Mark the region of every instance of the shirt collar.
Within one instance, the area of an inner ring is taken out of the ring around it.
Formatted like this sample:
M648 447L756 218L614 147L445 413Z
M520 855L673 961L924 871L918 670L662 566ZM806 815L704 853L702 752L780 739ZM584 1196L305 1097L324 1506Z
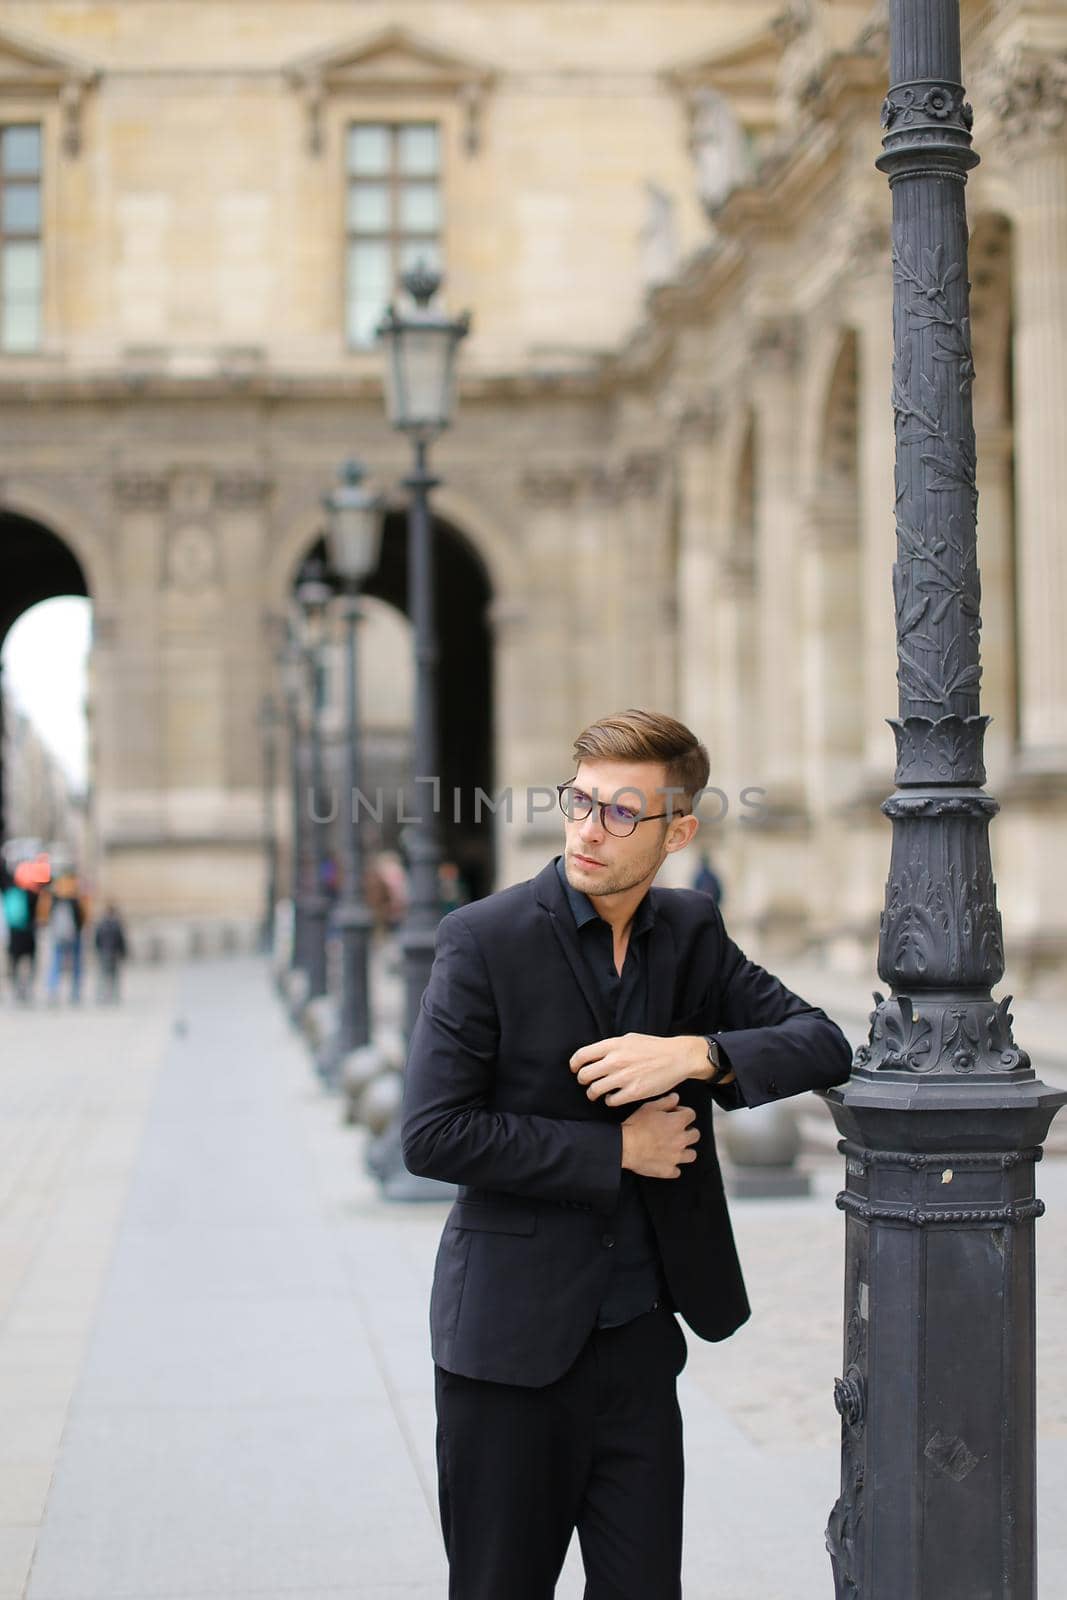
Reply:
M603 922L588 896L571 885L566 874L564 859L561 855L556 860L556 868L578 931L593 921ZM647 932L656 920L650 894L646 892L635 913L630 937Z

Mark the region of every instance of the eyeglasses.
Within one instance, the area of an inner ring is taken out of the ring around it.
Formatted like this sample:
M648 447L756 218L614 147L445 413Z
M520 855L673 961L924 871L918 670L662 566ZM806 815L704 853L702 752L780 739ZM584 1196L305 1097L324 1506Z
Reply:
M557 786L560 809L569 821L585 821L596 807L599 811L601 824L608 833L621 837L630 836L640 823L673 816L678 813L668 812L645 816L639 810L614 802L601 802L572 784L564 784Z

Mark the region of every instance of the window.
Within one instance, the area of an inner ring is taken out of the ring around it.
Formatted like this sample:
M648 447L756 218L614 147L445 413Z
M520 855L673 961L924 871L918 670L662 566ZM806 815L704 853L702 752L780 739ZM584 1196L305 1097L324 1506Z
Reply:
M41 334L42 269L41 226L41 128L35 124L12 124L0 128L0 352L19 353L39 349Z
M434 123L391 124L357 123L348 127L346 151L347 179L347 334L350 345L364 347L374 342L376 326L395 291L398 276L420 260L439 269L441 262L441 203L439 129Z

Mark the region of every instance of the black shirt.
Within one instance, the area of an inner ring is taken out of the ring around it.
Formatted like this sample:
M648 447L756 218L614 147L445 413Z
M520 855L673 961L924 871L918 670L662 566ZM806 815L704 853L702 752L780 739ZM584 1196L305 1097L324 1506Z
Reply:
M656 917L647 894L635 912L622 973L617 972L614 961L613 935L610 925L601 918L586 895L569 885L562 857L557 860L557 869L575 920L582 955L616 1035L647 1030L647 938ZM605 1224L604 1240L612 1255L612 1273L596 1319L598 1328L619 1326L648 1311L665 1296L657 1242L635 1173L622 1171L618 1206Z

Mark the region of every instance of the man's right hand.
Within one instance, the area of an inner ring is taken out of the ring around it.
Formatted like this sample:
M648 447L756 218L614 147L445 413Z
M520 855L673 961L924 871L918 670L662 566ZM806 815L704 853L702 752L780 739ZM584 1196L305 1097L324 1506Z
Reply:
M694 1147L701 1135L694 1125L697 1116L691 1108L679 1105L679 1096L675 1091L654 1100L648 1101L622 1123L622 1167L643 1176L664 1179L679 1178L681 1165L694 1162L698 1156Z

